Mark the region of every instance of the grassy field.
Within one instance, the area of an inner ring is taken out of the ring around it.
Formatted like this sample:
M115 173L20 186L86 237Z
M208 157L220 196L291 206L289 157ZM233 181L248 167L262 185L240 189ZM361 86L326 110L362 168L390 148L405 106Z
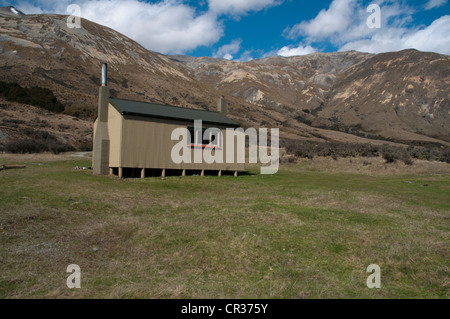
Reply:
M26 164L26 170L0 170L0 298L42 297L47 298L449 298L450 169L448 164L441 163L406 166L399 164L383 165L381 158L362 165L360 161L321 159L282 166L278 174L269 176L258 175L256 168L249 171L256 174L237 177L178 177L138 179L122 179L93 176L91 172L74 170L74 166L90 166L90 159L64 156L0 156L0 164ZM81 289L68 289L66 285L66 267L73 262L81 267ZM381 289L369 289L366 285L368 264L378 264L381 268Z

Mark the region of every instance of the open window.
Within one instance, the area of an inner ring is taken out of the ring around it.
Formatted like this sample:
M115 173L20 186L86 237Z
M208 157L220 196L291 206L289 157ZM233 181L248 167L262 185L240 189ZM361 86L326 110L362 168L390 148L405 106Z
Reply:
M191 146L196 144L196 133L194 127L188 127L188 130L190 134L190 142Z
M218 129L210 129L204 128L201 132L194 129L194 127L188 127L188 132L189 130L191 140L190 141L190 147L200 147L204 148L209 147L220 149L222 148L221 131ZM208 129L207 136L205 136L205 133Z

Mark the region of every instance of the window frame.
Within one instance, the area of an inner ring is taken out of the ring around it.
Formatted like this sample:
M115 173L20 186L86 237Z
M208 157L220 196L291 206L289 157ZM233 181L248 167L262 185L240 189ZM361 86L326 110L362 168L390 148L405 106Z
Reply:
M210 129L209 127L207 128L202 128L201 135L200 137L199 133L201 133L192 126L188 126L187 128L191 136L190 137L190 143L187 147L196 148L210 148L220 150L224 149L222 145L223 141L220 137L224 134L220 134L214 135L212 131L210 132L209 141L206 145L204 142L209 140L203 140L203 137L206 130ZM211 139L213 135L217 138L213 140L212 142ZM217 131L217 132L221 132L222 130L216 127Z

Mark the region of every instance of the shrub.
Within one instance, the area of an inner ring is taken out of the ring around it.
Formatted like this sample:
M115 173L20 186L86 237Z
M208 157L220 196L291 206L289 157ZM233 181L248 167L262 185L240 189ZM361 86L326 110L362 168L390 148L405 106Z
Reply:
M381 153L382 158L387 162L385 163L392 163L396 162L397 159L395 155L390 149L386 148L382 150Z
M405 151L401 153L400 159L404 164L409 165L413 165L413 161L409 153Z
M69 144L59 141L56 137L49 133L44 131L33 131L28 129L24 131L28 138L23 140L17 140L8 142L4 147L4 151L11 153L22 153L20 154L29 153L40 153L49 151L55 153L53 154L58 154L63 152L74 151L74 147Z
M450 163L450 147L446 147L443 152L443 161L447 163Z
M429 145L425 147L423 146L412 146L408 147L409 154L414 158L417 159L433 161L440 161L450 163L450 147L433 145Z
M281 163L285 164L288 163L294 163L295 161L295 157L289 156L291 157L285 157L281 158Z
M40 141L32 140L18 140L7 143L4 147L4 150L9 153L17 153L21 154L30 153L28 154L36 153L40 153L49 151L55 153L53 154L58 154L64 152L72 151L76 150L71 145L62 143L58 141L48 141L38 140Z
M304 116L299 115L294 118L298 121L298 122L303 123L307 125L311 125L312 123L312 121L303 117Z
M400 146L394 146L387 144L381 146L366 144L362 144L323 142L302 141L286 140L282 140L280 145L286 148L287 153L300 158L307 158L311 159L315 156L330 156L334 159L341 157L376 157L381 156L388 163L393 163L400 160L407 165L413 165L413 158L432 161L440 161L450 163L450 147L429 143L424 146L419 146L411 145L407 148Z
M410 154L406 148L400 147L391 146L384 144L381 148L381 153L382 157L386 160L386 163L392 163L398 161L396 160L400 160L403 162L407 165L412 165L413 163Z
M48 150L49 151L55 154L63 153L65 152L74 151L75 149L74 147L68 144L62 143L58 141L52 141L47 144Z
M40 141L26 140L16 140L18 141L14 141L8 142L5 146L5 151L11 153L18 153L22 154L29 153L39 153L47 151L48 149L45 144Z
M93 142L89 143L85 142L87 143L81 143L78 148L79 151L83 152L87 152L92 151L92 143Z
M54 95L52 91L46 88L35 87L29 88L22 88L19 84L15 83L9 83L0 81L0 95L4 96L6 100L31 105L45 109L52 112L59 113L64 111L64 106L57 99Z
M12 119L6 119L8 118L2 120L3 124L9 123L16 124L24 124L25 122L24 120Z
M58 127L59 130L66 130L70 129L70 126L65 124L59 124Z
M303 141L290 141L285 145L287 152L296 156L296 157L313 159L314 157L314 152L313 145L311 142Z
M44 128L48 127L52 127L51 126L49 122L43 119L42 120L38 117L37 116L32 120L30 121L31 125L32 123L34 127Z

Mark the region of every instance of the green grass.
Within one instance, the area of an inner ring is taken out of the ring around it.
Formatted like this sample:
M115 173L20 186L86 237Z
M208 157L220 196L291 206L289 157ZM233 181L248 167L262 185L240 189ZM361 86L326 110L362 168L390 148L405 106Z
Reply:
M93 176L91 172L73 170L73 166L90 166L89 159L59 161L24 161L27 169L0 171L0 298L49 297L68 298L449 298L449 244L450 175L422 175L370 176L366 174L332 173L297 165L282 167L278 174L269 176L253 175L237 177L176 177L120 180L116 178ZM82 288L70 290L66 286L66 268L71 262L81 266ZM382 289L369 289L366 285L368 264L380 264Z

